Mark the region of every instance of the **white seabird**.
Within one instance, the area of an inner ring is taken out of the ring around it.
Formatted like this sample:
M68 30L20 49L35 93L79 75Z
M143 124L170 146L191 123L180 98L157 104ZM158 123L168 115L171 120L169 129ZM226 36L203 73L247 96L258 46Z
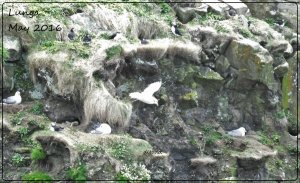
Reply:
M111 128L108 124L104 123L102 123L99 127L94 130L93 130L89 133L96 134L110 134L111 132Z
M154 93L160 89L162 83L160 82L162 81L158 81L158 82L153 83L148 86L148 87L144 89L144 91L140 93L141 92L134 92L129 94L129 95L132 99L136 99L148 104L156 104L158 107L158 101L153 95Z
M14 96L11 96L7 98L2 100L2 103L7 104L20 104L22 100L21 96L19 91L17 91Z
M228 132L227 134L232 136L239 137L241 136L245 136L246 131L247 132L245 128L243 127L238 128L240 129L233 130Z

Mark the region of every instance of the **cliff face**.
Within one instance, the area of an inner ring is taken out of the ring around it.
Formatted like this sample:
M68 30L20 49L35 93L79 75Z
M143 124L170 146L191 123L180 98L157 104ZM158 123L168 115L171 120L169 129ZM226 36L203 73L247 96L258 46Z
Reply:
M295 11L297 5L286 3L266 3L262 4L244 3L207 3L203 1L180 3L173 1L162 3L152 3L147 3L41 3L4 3L3 30L3 81L2 96L6 97L19 89L23 99L21 105L4 105L3 110L4 178L14 180L39 178L58 180L68 179L77 180L267 180L290 180L296 178L298 169L297 164L298 115L297 102L297 67L298 47ZM133 92L142 92L149 84L162 80L162 86L153 96L159 100L157 106L130 99L129 94ZM98 123L108 123L112 129L112 135L90 134ZM247 131L245 137L232 137L225 132L244 127ZM52 122L56 122L65 129L58 132L48 130ZM177 24L181 36L172 34L171 27L173 23ZM74 28L74 39L69 36L71 28ZM115 32L120 32L115 38L111 38Z

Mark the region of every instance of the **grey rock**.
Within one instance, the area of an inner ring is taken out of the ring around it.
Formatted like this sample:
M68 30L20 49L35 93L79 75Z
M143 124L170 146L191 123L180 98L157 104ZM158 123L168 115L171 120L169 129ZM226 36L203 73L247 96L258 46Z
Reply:
M282 77L288 72L289 68L289 64L286 62L282 64L277 66L277 67L274 68L274 72L278 77Z
M185 7L187 8L180 7L176 7L175 9L176 15L178 18L180 22L184 23L184 24L189 22L195 18L196 14L194 8Z

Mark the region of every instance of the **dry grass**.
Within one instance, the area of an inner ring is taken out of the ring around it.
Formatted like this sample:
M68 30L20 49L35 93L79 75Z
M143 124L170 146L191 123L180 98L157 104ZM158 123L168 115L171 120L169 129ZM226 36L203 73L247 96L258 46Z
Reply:
M108 124L122 128L125 128L129 126L129 121L131 114L132 110L132 106L130 103L126 103L122 101L118 100L111 96L104 86L101 83L101 88L95 89L90 92L87 96L87 97L84 101L84 112L85 116L83 124L83 126L87 125L88 122L92 119L96 119L100 121L101 122L107 122Z

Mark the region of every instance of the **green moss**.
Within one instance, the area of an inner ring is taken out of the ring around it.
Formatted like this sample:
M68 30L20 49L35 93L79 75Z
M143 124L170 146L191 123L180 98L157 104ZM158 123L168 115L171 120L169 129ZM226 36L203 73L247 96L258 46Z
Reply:
M83 164L81 164L75 167L69 168L67 172L67 178L73 180L77 183L78 182L86 182L87 178L87 170L85 165Z
M15 114L11 116L10 115L10 120L13 125L20 125L25 117L26 114L25 111L20 111Z
M203 131L204 135L205 144L209 145L212 144L218 140L221 140L222 138L222 134L216 131L215 131L213 127L208 125L204 125L201 129Z
M225 18L223 16L215 14L216 13L211 12L207 13L204 15L197 15L196 18L192 19L194 20L188 23L193 25L195 24L199 24L203 25L209 23L207 22L220 21L225 20Z
M32 106L30 110L31 113L38 115L42 115L43 113L43 107L44 107L43 103L42 103L38 101L36 101Z
M81 41L76 40L71 42L64 42L52 40L46 40L48 41L43 41L37 46L38 50L44 50L48 52L53 54L58 52L60 51L67 50L74 53L79 57L84 58L88 58L90 54L90 50L89 47L83 45ZM80 35L76 38L80 39Z
M24 165L24 156L20 155L22 154L16 153L11 157L11 161L14 166L19 166L17 167Z
M279 144L281 137L281 136L276 133L270 134L269 132L265 131L258 131L258 134L260 138L259 141L260 142L265 145L272 147L274 147Z
M282 107L285 111L285 109L288 109L289 105L289 98L290 100L289 94L292 90L292 71L293 70L289 69L288 73L284 75L283 79L282 80L282 100L281 105L282 103Z
M36 147L32 149L31 154L31 159L35 161L41 160L45 159L46 155L46 152L45 154L44 150L39 147Z
M242 36L246 38L250 38L254 36L253 35L248 29L244 28L240 28L239 31L239 32Z
M9 53L7 49L1 46L0 49L0 51L2 56L1 59L3 56L3 60L5 60L9 57ZM3 55L2 53L3 50Z
M191 101L197 101L198 99L198 95L197 91L192 91L188 93L187 93L183 96L182 97L183 100L189 101L193 100Z
M166 3L159 3L159 5L161 9L161 13L164 14L170 13L172 10L172 8Z
M111 144L111 155L116 158L120 160L128 161L128 162L132 161L131 153L131 149L129 148L129 144L128 142L124 140L119 140L121 141L116 141Z
M34 84L33 83L30 79L29 76L29 72L27 70L25 65L17 65L17 67L14 72L15 86L15 88L19 89L23 89L25 91L29 91L33 89L34 88Z
M119 45L114 45L116 46L113 46L107 49L106 52L106 59L111 59L111 58L120 56L122 52L123 48Z
M46 173L40 171L36 171L28 174L24 174L26 175L22 176L22 181L25 183L29 183L33 181L38 182L46 183L50 183L54 182L52 181L53 179Z
M230 31L228 30L224 27L220 25L217 25L215 28L217 32L222 33L220 32L224 33L228 33Z
M265 21L267 23L271 26L274 26L275 22L276 21L272 18L266 18Z
M18 132L20 135L21 139L25 139L28 135L29 130L28 129L27 127L20 127L19 129L18 127Z

